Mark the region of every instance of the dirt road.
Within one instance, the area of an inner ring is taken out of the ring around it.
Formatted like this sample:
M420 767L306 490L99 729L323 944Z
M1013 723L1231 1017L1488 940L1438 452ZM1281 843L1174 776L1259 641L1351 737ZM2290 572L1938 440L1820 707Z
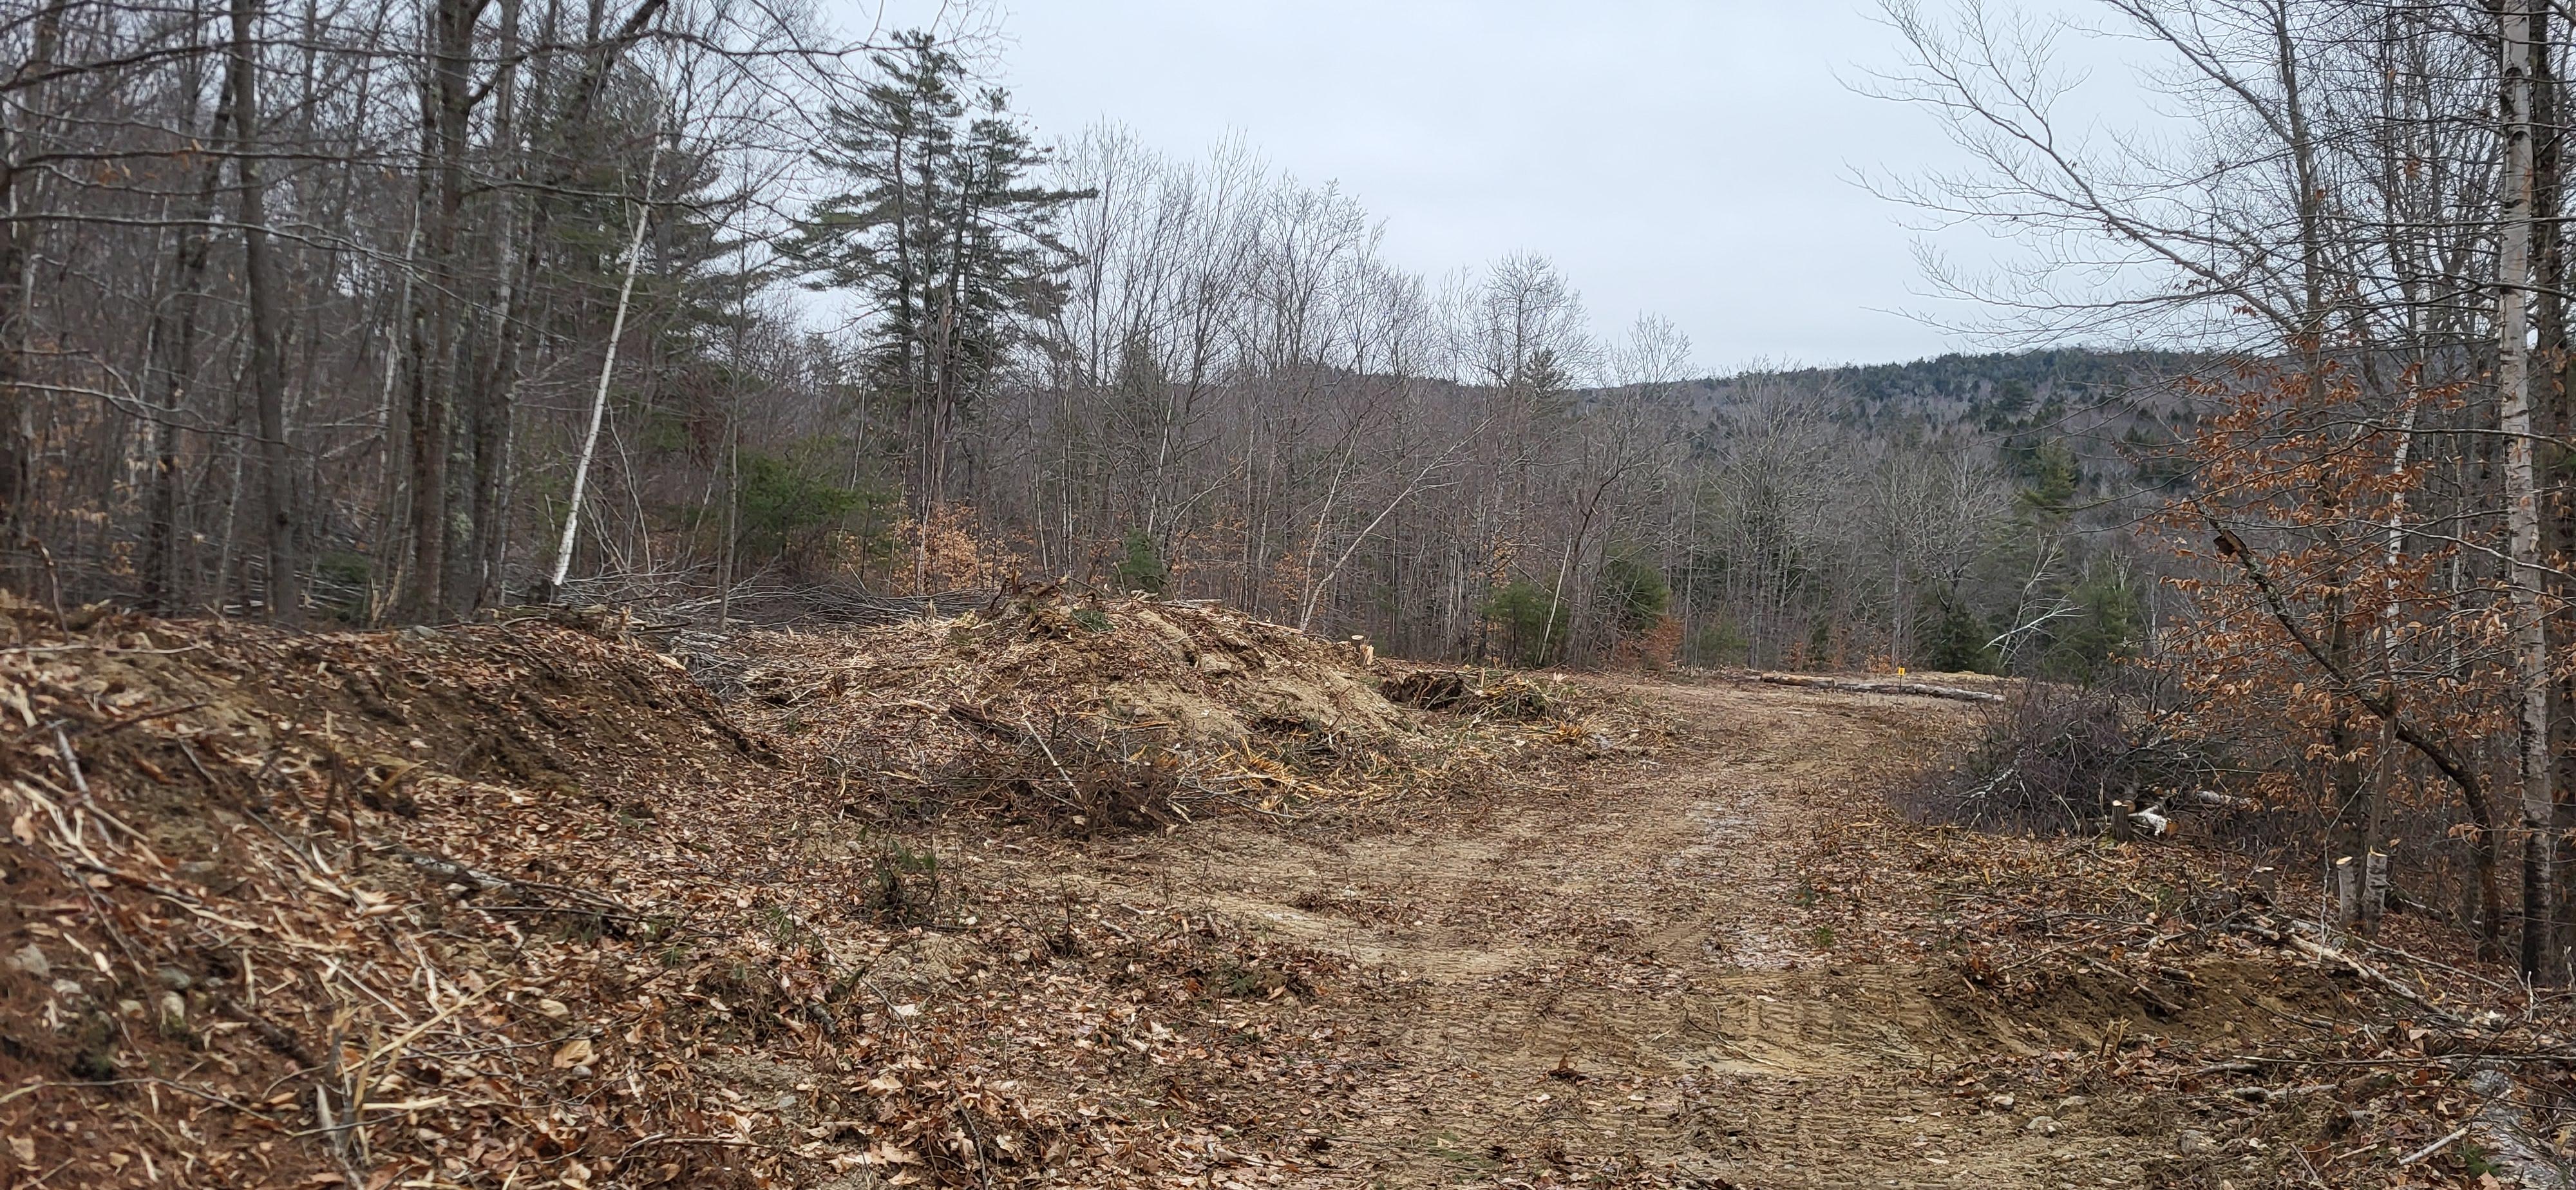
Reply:
M1971 712L1942 700L1761 688L1651 685L1632 691L1682 713L1694 738L1622 785L1522 792L1466 813L1411 816L1409 826L1323 839L1274 830L1202 829L1144 842L1087 865L1034 864L1027 874L1152 921L1209 919L1345 958L1346 984L1271 995L1278 1026L1330 1042L1344 1091L1294 1100L1308 1157L1286 1180L1307 1185L1520 1184L1590 1180L1756 1187L2140 1185L2142 1158L2170 1151L2170 1136L2110 1107L1961 1090L1937 1078L1948 1061L1983 1054L2030 1055L2053 1041L1973 1007L1948 969L1846 959L1796 869L1819 827L1960 734Z

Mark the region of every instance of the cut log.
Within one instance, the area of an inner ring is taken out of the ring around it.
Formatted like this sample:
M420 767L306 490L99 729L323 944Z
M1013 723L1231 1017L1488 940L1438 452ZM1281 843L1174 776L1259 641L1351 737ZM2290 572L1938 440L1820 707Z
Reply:
M1989 703L2000 703L2006 700L1996 693L1919 682L1887 680L1855 680L1772 673L1754 674L1754 680L1764 683L1856 693L1895 694Z

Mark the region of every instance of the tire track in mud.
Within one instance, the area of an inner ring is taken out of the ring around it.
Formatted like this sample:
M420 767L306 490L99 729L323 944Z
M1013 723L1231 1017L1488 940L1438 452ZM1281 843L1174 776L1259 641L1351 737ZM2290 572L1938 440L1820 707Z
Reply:
M1342 1120L1291 1185L1526 1185L1568 1181L1748 1187L1977 1186L1996 1188L2137 1185L2159 1141L2123 1134L2123 1120L2087 1105L2046 1105L2059 1130L2032 1130L2031 1112L1988 1112L1927 1077L1938 1062L1981 1053L2030 1054L2014 1026L1946 996L1947 970L1841 962L1819 941L1803 907L1796 858L1847 791L1896 778L1972 721L1956 703L1768 687L1641 685L1631 691L1681 711L1700 737L1646 777L1570 792L1513 794L1472 814L1430 815L1387 832L1325 842L1274 831L1207 829L1152 842L1120 873L1065 874L1103 896L1226 918L1254 931L1349 958L1364 975L1308 1009L1375 1058L1332 1114Z

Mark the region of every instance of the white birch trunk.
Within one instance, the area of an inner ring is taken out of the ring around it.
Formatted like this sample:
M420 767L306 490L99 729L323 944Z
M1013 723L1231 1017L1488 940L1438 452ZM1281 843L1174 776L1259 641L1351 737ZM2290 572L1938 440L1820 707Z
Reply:
M605 406L640 261L641 244L649 222L649 189L658 166L662 143L658 130L648 163L625 264L624 276L601 366L584 440L577 462L564 525L548 584L550 598L560 592L573 558L587 478L603 423Z
M2500 14L2504 151L2497 287L2499 428L2506 440L2505 493L2510 567L2509 590L2516 621L2516 670L2521 689L2520 773L2523 826L2530 833L2526 858L2526 916L2522 960L2527 975L2539 974L2548 922L2546 883L2552 869L2554 815L2549 713L2550 679L2540 552L2540 527L2532 432L2528 305L2534 169L2530 61L2534 0L2506 0Z

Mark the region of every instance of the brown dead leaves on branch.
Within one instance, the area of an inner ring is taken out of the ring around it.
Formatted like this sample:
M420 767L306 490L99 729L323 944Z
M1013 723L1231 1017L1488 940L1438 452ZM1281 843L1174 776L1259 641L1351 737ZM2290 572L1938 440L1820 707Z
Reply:
M2321 377L2271 373L2198 393L2220 405L2189 446L2197 482L2153 522L2170 550L2197 570L2168 581L2192 608L2167 631L2155 663L2183 696L2161 726L2179 737L2218 741L2244 759L2255 797L2332 822L2367 790L2384 808L2382 826L2429 860L2465 833L2486 890L2479 913L2492 933L2502 912L2493 876L2505 840L2494 777L2475 762L2477 742L2514 731L2509 582L2497 570L2501 528L2473 518L2433 518L2432 483L2445 472L2437 423L2463 409L2463 388L2407 385L2392 409L2373 402L2353 378L2332 370Z

